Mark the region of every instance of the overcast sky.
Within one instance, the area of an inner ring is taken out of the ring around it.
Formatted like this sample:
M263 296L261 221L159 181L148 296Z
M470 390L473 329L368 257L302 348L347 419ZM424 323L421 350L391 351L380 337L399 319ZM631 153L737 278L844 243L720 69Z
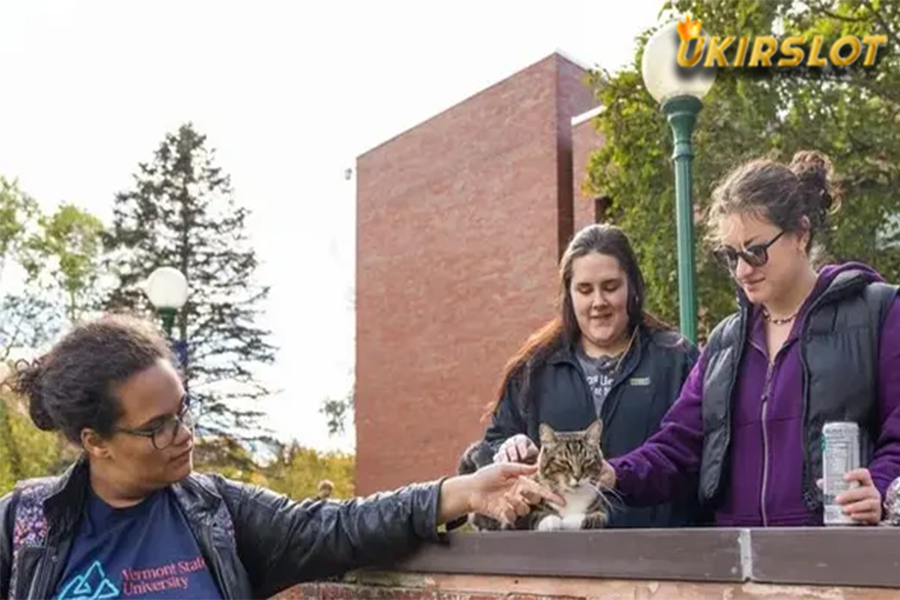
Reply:
M271 328L280 351L267 383L284 391L261 405L278 435L323 449L352 449L352 435L329 439L318 409L325 396L342 396L351 388L355 322L351 304L355 261L355 181L343 178L359 154L558 50L584 63L613 69L632 60L635 35L656 22L661 0L633 0L629 2L567 1L348 2L149 0L78 1L4 0L0 5L0 65L3 75L0 117L0 175L20 178L21 187L50 208L62 200L77 203L109 221L114 193L129 186L138 161L148 161L164 134L191 120L217 150L219 165L230 174L238 201L253 209L250 234L262 263L259 280L272 286L265 325Z

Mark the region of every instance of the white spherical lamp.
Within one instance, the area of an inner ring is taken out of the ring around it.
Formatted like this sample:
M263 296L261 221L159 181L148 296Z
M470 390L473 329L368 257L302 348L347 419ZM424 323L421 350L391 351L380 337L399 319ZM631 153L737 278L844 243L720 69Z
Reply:
M678 21L673 21L663 26L652 35L645 46L641 64L642 77L647 90L658 103L664 104L672 98L687 96L702 99L710 90L716 78L716 67L703 67L705 56L693 67L681 67L677 61L677 55L681 41L677 27ZM689 59L693 55L694 45L702 42L705 33L701 32L701 36L690 43L687 54Z
M186 302L189 290L187 280L182 272L172 267L160 267L153 271L146 282L146 293L151 303L158 309L180 310Z

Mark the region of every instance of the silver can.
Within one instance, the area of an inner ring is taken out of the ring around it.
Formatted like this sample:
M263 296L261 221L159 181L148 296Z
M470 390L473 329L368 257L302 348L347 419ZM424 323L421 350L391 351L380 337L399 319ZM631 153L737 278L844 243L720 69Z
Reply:
M843 492L858 486L858 482L846 482L843 477L847 472L861 467L859 426L853 422L829 422L824 425L822 435L823 486L824 504L824 525L829 526L843 526L857 524L843 512L843 507L836 503L836 497Z

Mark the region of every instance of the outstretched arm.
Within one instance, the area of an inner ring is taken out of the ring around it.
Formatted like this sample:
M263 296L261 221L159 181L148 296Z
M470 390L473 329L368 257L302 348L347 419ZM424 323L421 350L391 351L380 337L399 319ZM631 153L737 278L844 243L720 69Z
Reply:
M364 566L387 565L409 554L424 541L439 541L438 525L473 512L508 521L528 512L530 506L546 499L556 502L562 500L524 476L533 474L537 467L515 464L499 464L487 467L473 474L449 478L436 482L410 485L395 491L341 502L317 501L296 502L285 496L260 487L235 482L219 478L218 483L232 516L240 559L249 575L256 597L270 597L299 582L336 575Z
M700 360L695 364L677 399L662 421L660 430L639 447L626 455L610 460L616 476L616 486L630 504L637 506L658 504L667 502L683 492L685 487L693 483L699 468L703 444L702 409L702 395L705 359L701 356Z

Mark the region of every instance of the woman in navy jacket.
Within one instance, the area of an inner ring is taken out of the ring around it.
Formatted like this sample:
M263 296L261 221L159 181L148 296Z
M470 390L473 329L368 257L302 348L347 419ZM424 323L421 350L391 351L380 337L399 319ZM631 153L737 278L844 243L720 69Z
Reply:
M607 460L631 451L659 429L660 422L679 393L698 356L697 349L671 327L644 311L645 285L628 238L620 228L609 225L592 225L578 232L562 257L559 272L559 314L547 325L533 334L507 364L498 397L490 408L491 424L484 435L482 455L490 455L493 461L531 462L538 453L540 423L546 423L558 431L583 430L599 417L603 423L601 447ZM702 519L693 494L664 505L639 508L614 506L608 527L681 527L695 525Z

